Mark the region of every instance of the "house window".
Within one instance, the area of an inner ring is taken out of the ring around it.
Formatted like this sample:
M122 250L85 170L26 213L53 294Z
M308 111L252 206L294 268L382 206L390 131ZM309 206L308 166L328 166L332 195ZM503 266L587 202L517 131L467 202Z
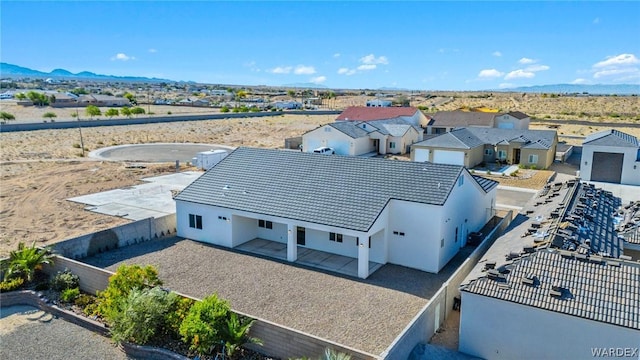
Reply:
M273 224L271 221L259 220L258 221L258 227L264 228L271 229L273 228Z
M391 149L395 149L396 145L395 142L390 142L389 148L390 147Z
M458 240L458 227L456 227L455 230L455 242L459 241Z
M218 219L221 220L225 221L229 219L228 218L223 216L218 216Z
M200 215L189 214L189 227L192 228L201 229L203 228L202 223L202 216Z
M401 236L405 236L405 233L404 232L394 231L393 230L393 234L396 235Z
M538 162L538 155L534 154L530 154L528 157L528 162L531 164L537 164Z
M501 159L506 159L506 155L507 155L505 150L498 150L498 158Z
M493 154L493 150L491 149L485 149L485 150L484 154L488 156L492 155Z
M328 126L327 125L324 129L325 132L331 132L331 128Z
M330 232L329 235L329 240L341 243L343 242L343 236L342 234Z
M638 149L637 154L636 161L640 161L640 149Z
M458 180L458 186L462 186L464 183L464 175L461 175Z
M441 239L441 248L445 247L444 246L444 239L445 238Z

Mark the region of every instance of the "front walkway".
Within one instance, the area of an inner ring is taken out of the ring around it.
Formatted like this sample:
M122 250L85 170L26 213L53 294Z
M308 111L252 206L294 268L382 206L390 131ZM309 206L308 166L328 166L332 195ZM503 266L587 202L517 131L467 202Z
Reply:
M301 265L333 272L355 277L358 277L358 259L317 250L310 249L302 246L297 246L297 260L293 263ZM248 253L256 254L285 261L287 261L287 244L283 243L256 238L256 239L249 241L234 248L234 249ZM383 266L382 264L369 261L369 273L370 275Z

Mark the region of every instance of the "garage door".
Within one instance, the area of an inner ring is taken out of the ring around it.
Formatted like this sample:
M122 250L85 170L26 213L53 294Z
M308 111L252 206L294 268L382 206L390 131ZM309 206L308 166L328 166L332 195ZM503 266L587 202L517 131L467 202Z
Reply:
M436 163L445 164L460 165L464 165L464 152L456 151L438 150L434 150L434 158L433 162Z
M426 149L415 149L414 156L414 161L418 162L422 162L429 161L429 158L430 150Z
M594 152L592 160L591 179L593 181L609 182L614 183L621 183L621 178L624 154L618 153Z

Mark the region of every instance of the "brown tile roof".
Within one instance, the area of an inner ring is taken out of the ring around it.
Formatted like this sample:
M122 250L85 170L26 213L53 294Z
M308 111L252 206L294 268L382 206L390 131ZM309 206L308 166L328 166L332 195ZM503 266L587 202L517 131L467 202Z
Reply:
M345 109L336 119L338 121L367 121L389 119L400 117L408 116L410 117L420 110L414 107L369 107L353 106Z
M435 120L431 125L437 127L456 127L479 126L493 127L494 123L494 119L497 114L495 113L475 112L459 111L440 111L431 117Z

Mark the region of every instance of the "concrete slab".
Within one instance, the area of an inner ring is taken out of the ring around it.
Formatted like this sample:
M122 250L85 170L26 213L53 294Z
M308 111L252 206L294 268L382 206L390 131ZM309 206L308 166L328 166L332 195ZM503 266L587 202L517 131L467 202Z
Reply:
M496 197L496 207L500 209L513 210L521 210L525 205L529 201L533 198L538 191L537 190L517 188L513 187L498 186Z
M89 205L86 210L108 215L126 218L134 221L151 217L155 218L175 213L175 203L172 196L172 192L182 190L201 175L201 172L190 171L186 172L141 179L147 182L139 185L71 198L66 200Z

